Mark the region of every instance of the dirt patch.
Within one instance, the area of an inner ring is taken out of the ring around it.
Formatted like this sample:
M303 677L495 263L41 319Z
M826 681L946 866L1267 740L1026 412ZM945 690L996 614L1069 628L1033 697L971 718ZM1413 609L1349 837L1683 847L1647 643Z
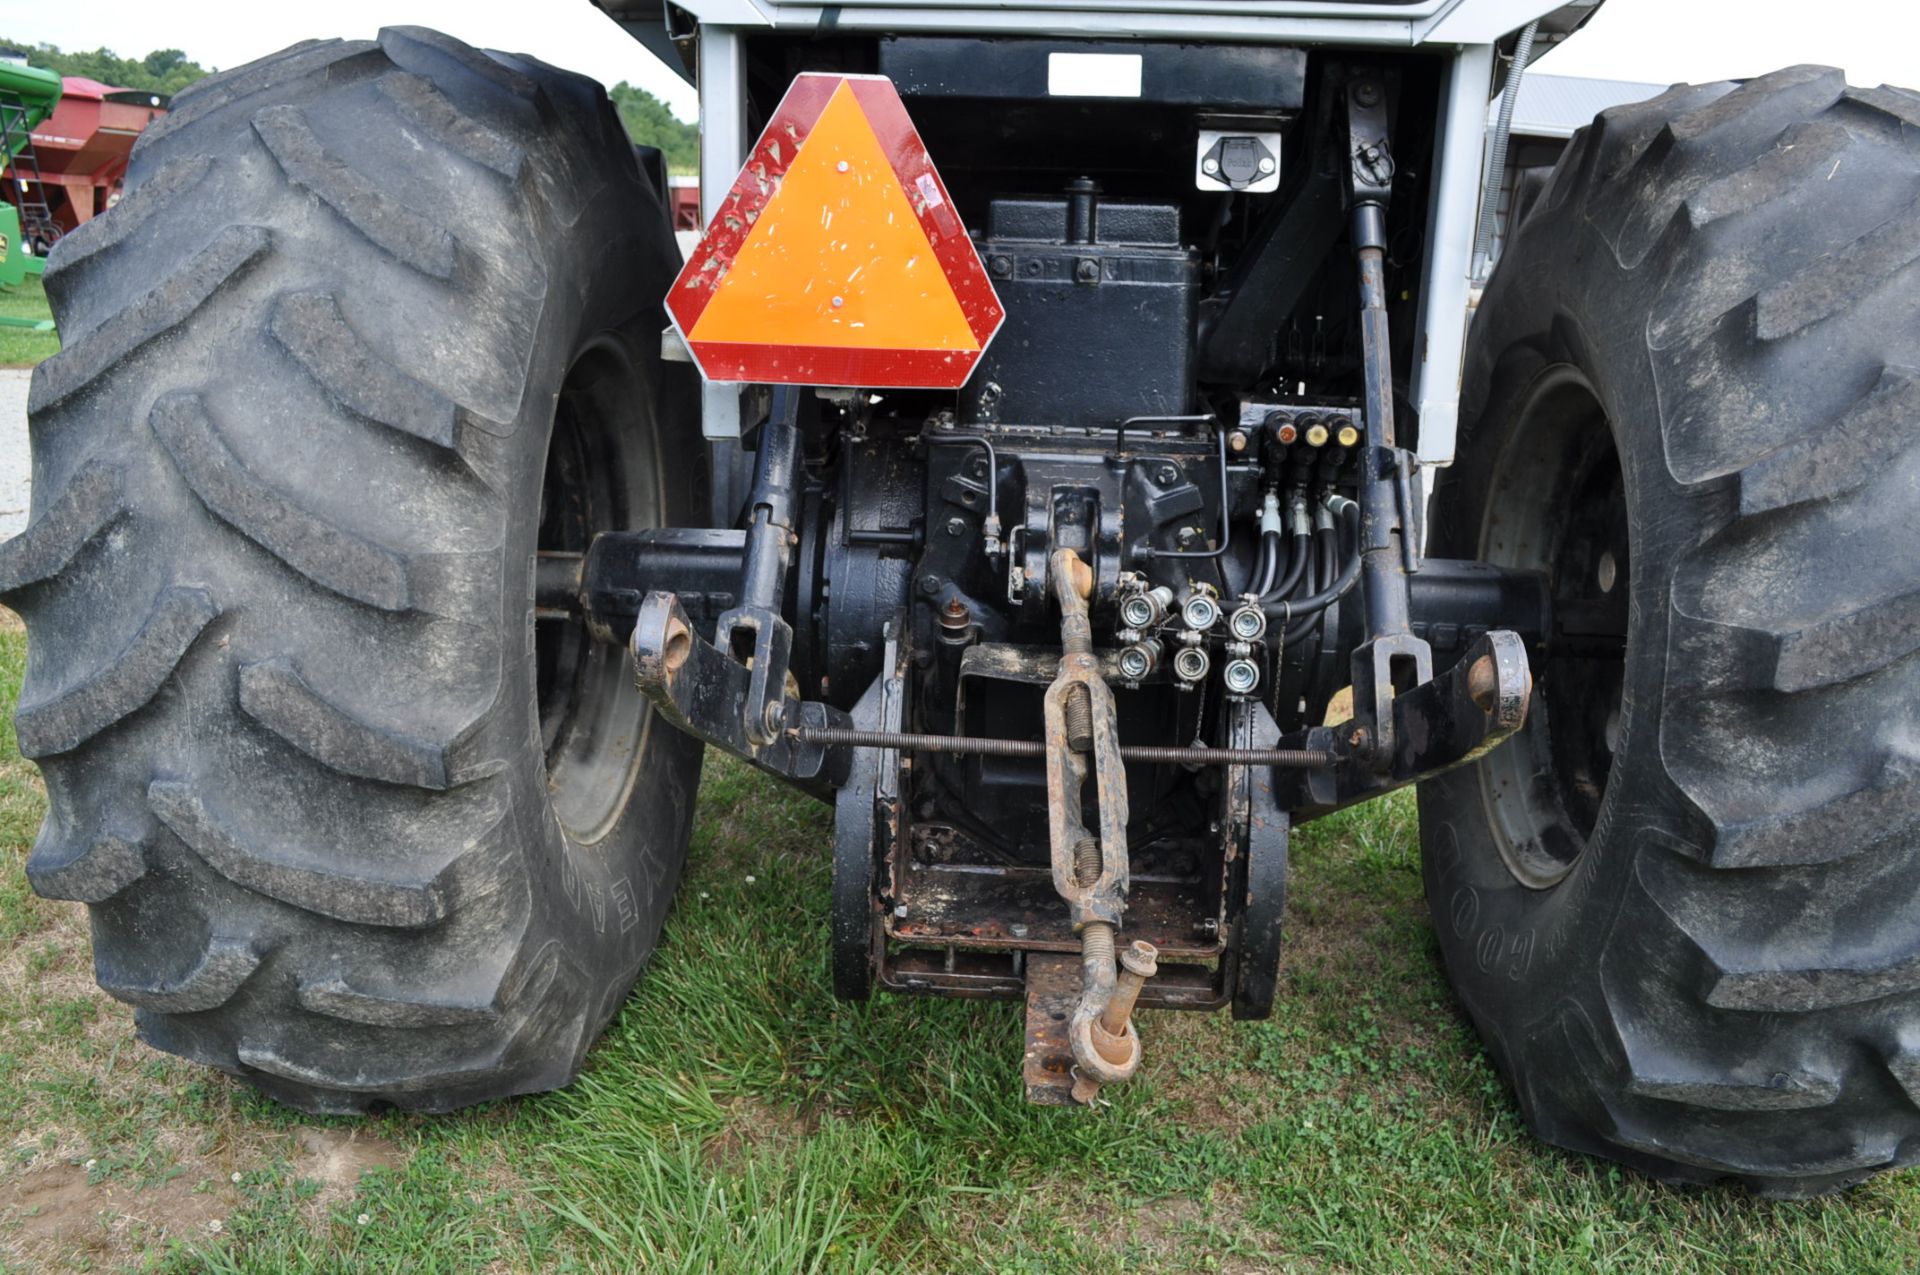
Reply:
M1132 1241L1163 1262L1191 1252L1193 1245L1192 1232L1206 1219L1206 1209L1201 1203L1187 1196L1169 1196L1143 1202L1133 1209L1127 1221Z
M226 1179L187 1172L145 1189L110 1180L90 1185L88 1171L79 1164L55 1164L32 1170L0 1186L0 1253L32 1270L82 1259L115 1260L148 1251L169 1240L212 1241L241 1198Z
M351 1193L365 1172L377 1169L398 1169L406 1163L407 1153L402 1147L384 1138L357 1129L310 1128L300 1130L296 1136L297 1149L290 1162L294 1176L319 1182L324 1191L335 1190L342 1194Z
M791 1146L812 1132L816 1122L808 1116L772 1107L756 1099L743 1097L728 1104L729 1117L723 1130L707 1143L704 1150L708 1162L717 1168L736 1164L762 1149L778 1150Z
M23 632L25 627L23 622L19 616L8 608L0 607L0 633L15 632Z
M321 1189L299 1207L316 1228L334 1204L351 1196L368 1170L400 1168L408 1158L405 1149L393 1141L355 1129L307 1128L285 1140L248 1130L206 1155L196 1154L189 1138L162 1138L161 1154L178 1167L166 1181L141 1187L116 1178L91 1183L85 1163L41 1163L0 1184L0 1268L45 1269L82 1264L118 1265L172 1242L216 1243L230 1215L247 1203L234 1180L240 1170L267 1165L284 1155L292 1176L316 1182ZM63 1149L85 1144L84 1139L74 1135L54 1138Z

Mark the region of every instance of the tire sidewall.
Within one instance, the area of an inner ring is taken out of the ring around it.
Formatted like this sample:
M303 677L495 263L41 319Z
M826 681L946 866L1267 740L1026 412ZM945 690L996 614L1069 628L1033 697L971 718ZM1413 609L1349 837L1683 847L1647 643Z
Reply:
M687 375L660 359L658 334L664 323L658 304L679 265L644 228L656 199L634 171L630 181L604 185L574 225L560 229L575 250L551 254L553 272L512 457L500 619L508 666L502 692L507 711L497 715L498 749L512 777L520 841L530 849L534 932L561 946L594 1001L586 1007L590 1030L617 1008L655 945L684 859L699 775L701 744L645 714L634 727L636 757L624 806L590 845L567 834L554 808L540 731L535 654L534 569L543 480L560 392L574 363L589 346L616 367L627 410L623 456L645 469L619 480L652 486L664 525L698 524L704 517L706 478L698 434L697 397ZM606 159L633 167L631 153ZM544 944L538 938L527 946L530 960Z
M1575 371L1594 395L1611 430L1626 493L1631 568L1628 637L1618 746L1593 832L1565 879L1543 890L1520 883L1501 857L1490 803L1505 799L1485 764L1462 767L1419 786L1424 878L1442 956L1457 996L1527 1099L1527 1041L1569 1010L1583 1014L1601 995L1601 952L1634 882L1637 855L1649 842L1691 843L1694 816L1661 762L1662 709L1666 698L1669 600L1678 561L1713 528L1717 494L1681 489L1667 473L1658 396L1634 314L1646 314L1645 282L1620 269L1588 222L1532 219L1486 294L1470 337L1458 457L1436 490L1433 554L1480 559L1510 491L1502 481L1529 398L1544 379ZM1530 747L1526 730L1505 749ZM1548 277L1558 286L1530 286Z

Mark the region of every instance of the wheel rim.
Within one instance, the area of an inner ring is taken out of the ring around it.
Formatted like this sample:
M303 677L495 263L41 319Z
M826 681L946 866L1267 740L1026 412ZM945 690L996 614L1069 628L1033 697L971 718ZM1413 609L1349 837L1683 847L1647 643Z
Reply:
M1535 691L1527 723L1515 741L1491 754L1479 773L1482 790L1503 862L1516 880L1531 889L1550 889L1573 872L1600 820L1621 728L1631 556L1623 474L1611 426L1592 388L1578 370L1562 364L1537 376L1517 410L1516 429L1497 466L1481 534L1480 555L1500 566L1547 573L1556 625L1546 657L1535 662Z
M534 634L536 703L552 808L570 839L586 845L602 840L619 819L637 776L651 715L619 647L595 639L580 616L536 619ZM659 525L662 506L648 423L633 420L625 353L604 339L589 345L573 363L557 401L544 470L537 550L583 555L599 532Z

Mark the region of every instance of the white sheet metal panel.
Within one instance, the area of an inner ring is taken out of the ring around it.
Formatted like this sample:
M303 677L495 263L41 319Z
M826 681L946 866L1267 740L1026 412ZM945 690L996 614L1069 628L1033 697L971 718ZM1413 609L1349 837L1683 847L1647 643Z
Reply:
M703 28L699 44L699 81L701 86L700 171L703 226L714 218L743 165L751 139L746 137L744 85L745 69L744 44L738 27L719 26ZM741 389L736 385L708 383L702 380L702 430L706 438L738 438L741 433Z
M1450 465L1454 455L1468 310L1473 236L1477 219L1487 123L1486 104L1493 74L1494 48L1489 44L1462 49L1451 64L1443 94L1438 130L1439 146L1438 178L1431 191L1427 258L1415 359L1413 395L1420 414L1419 460L1424 465Z
M1233 0L1022 0L1018 3L995 4L981 0L917 0L913 7L925 9L994 9L1002 11L1104 11L1137 14L1171 13L1212 15L1225 18L1260 17L1365 17L1391 19L1437 17L1456 7L1462 0L1243 0L1237 3ZM899 0L843 0L838 7L851 10L899 8ZM801 7L775 0L770 1L781 8Z
M1442 12L1416 25L1416 43L1468 45L1497 42L1531 22L1565 6L1568 0L1452 0Z
M1408 20L1436 18L1457 7L1463 0L1245 0L1237 3L1233 0L1026 0L1020 3L997 3L993 0L918 0L908 5L896 0L844 0L832 7L847 12L909 8L921 10L966 10L998 15L1004 21L1020 22L1022 13L1081 13L1100 12L1135 16L1158 14L1205 15L1218 19L1323 18L1357 17L1378 20ZM771 21L787 24L800 12L816 12L824 6L788 3L779 0L675 0L703 23L753 25ZM1477 5L1488 0L1469 0Z
M1665 92L1669 86L1661 84L1551 75L1529 69L1523 78L1512 126L1512 135L1523 137L1569 138L1601 112L1614 106L1648 100ZM1497 103L1489 103L1489 118L1497 111Z
M684 0L683 6L704 24L817 28L825 21L843 29L986 34L1033 34L1075 37L1195 39L1387 46L1491 43L1561 6L1566 0L1241 0L1026 0L1022 3L994 3L990 0L844 0L836 4L785 3L780 0Z
M677 5L690 13L703 25L738 26L765 26L773 23L772 11L778 5L772 0L692 0L674 0Z

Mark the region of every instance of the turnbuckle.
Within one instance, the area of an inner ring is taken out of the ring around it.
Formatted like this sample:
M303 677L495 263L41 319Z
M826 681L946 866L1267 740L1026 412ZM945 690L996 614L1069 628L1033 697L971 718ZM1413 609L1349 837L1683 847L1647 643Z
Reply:
M1056 890L1068 904L1072 924L1082 943L1082 992L1068 1030L1076 1071L1075 1098L1087 1103L1100 1085L1122 1083L1136 1072L1141 1056L1140 1039L1129 1018L1142 982L1154 972L1156 954L1150 944L1136 943L1129 950L1125 976L1116 973L1114 935L1122 920L1129 883L1127 788L1113 697L1094 655L1088 605L1093 573L1072 549L1058 549L1050 556L1050 575L1061 611L1062 653L1058 675L1043 697L1045 753L1052 877ZM1094 782L1098 832L1087 829L1082 818L1083 791L1090 773Z

